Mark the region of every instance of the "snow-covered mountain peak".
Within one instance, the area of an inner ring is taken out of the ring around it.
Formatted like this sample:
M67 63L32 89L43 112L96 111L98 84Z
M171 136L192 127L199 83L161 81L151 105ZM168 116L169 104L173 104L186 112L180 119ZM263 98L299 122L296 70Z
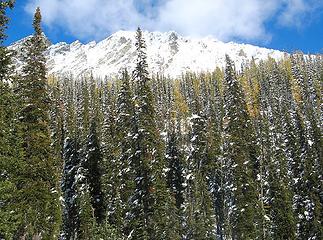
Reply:
M183 72L190 71L196 72L207 71L212 71L217 67L223 67L225 62L225 54L229 54L238 67L252 58L258 60L265 59L269 56L276 59L282 58L285 53L275 50L263 48L246 44L239 44L231 42L225 43L217 40L209 36L201 38L184 37L173 31L163 33L143 31L143 35L147 46L147 57L150 73L159 73L173 77L180 76ZM46 53L48 59L47 64L50 74L62 75L67 74L79 75L92 72L96 77L113 76L120 73L120 69L127 67L130 71L134 68L136 59L135 46L135 32L131 31L118 31L107 38L97 43L94 41L84 44L77 40L70 44L63 42L50 45ZM18 52L25 39L23 39L10 46Z

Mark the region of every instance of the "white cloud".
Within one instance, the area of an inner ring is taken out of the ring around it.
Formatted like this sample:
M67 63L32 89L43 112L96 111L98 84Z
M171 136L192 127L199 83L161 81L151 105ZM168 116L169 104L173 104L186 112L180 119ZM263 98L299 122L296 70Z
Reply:
M26 5L26 9L31 15L36 7L38 5L41 9L43 18L43 22L50 27L59 26L65 29L77 37L84 39L98 39L118 30L123 29L133 29L141 23L147 21L147 17L139 13L134 4L134 0L120 0L116 1L112 0L32 0Z
M59 26L73 35L83 40L96 39L101 39L113 32L121 29L130 30L134 29L139 25L146 29L164 31L174 30L185 35L196 35L201 36L212 35L217 38L223 40L231 40L237 38L241 39L260 40L269 40L270 34L266 28L267 21L271 20L285 26L300 26L304 17L311 13L317 8L323 6L322 0L28 0L26 7L27 11L32 14L36 6L40 6L43 14L43 19L45 24L50 27L55 27Z
M319 9L323 7L323 1L321 0L284 0L285 7L280 15L278 19L280 24L284 26L293 26L298 27L298 28L303 26L310 22L309 20L310 20L312 13Z
M188 2L187 0L171 0L166 3L165 7L161 9L158 24L159 22L161 28L174 28L187 35L192 33L198 35L205 35L212 34L218 38L227 40L232 38L239 37L249 39L258 39L266 36L266 31L264 25L265 21L272 16L275 11L277 1L241 0L226 0L225 2L221 0L192 0Z

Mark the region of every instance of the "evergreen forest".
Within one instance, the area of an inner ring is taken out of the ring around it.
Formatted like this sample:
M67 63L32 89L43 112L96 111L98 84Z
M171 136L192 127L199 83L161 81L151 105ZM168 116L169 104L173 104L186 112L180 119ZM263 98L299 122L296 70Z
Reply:
M323 55L286 54L285 58L279 61L270 58L265 61L251 60L242 66L236 66L227 55L225 68L203 73L184 72L181 78L176 79L149 73L145 42L140 27L136 33L137 56L134 70L122 69L119 77L101 79L90 74L77 77L72 75L61 77L47 74L45 52L47 48L41 26L41 13L39 7L35 12L33 24L35 34L24 44L23 67L18 71L11 62L15 53L4 47L5 33L9 19L6 15L7 10L14 7L13 0L0 0L0 240L12 240L225 240L229 239L240 240L323 240L323 200L322 103Z

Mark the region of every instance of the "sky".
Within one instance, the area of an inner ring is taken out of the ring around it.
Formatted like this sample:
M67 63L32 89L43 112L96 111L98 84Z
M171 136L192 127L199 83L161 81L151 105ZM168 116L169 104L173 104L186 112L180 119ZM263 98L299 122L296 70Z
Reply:
M197 37L204 37L211 36L219 40L227 42L232 41L242 43L248 43L260 46L291 52L298 50L308 53L323 53L323 0L16 0L15 8L7 13L11 19L7 32L8 38L5 44L9 44L33 33L32 24L32 17L37 5L41 8L43 19L43 29L45 33L53 43L65 41L69 43L78 40L84 43L95 40L99 41L119 30L135 30L139 25L143 30L154 31L175 31L184 36Z

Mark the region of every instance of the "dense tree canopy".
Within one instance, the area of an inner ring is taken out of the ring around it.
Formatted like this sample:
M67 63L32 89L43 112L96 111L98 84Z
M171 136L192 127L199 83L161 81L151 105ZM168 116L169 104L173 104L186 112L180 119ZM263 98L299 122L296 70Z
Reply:
M120 78L98 79L90 73L79 76L48 76L44 52L47 47L41 27L41 15L39 7L35 12L33 25L35 32L25 43L22 56L23 68L14 74L10 51L2 45L8 20L5 10L13 7L13 1L1 1L0 14L0 239L131 239L135 240L182 239L186 240L227 239L323 239L322 219L323 185L322 140L321 136L322 106L323 57L292 54L280 60L268 59L262 62L252 59L237 70L232 60L226 55L226 66L207 73L184 73L179 79L170 79L161 75L153 76L148 72L147 48L140 27L136 33L136 59L134 70L122 69ZM172 46L175 53L178 49Z

